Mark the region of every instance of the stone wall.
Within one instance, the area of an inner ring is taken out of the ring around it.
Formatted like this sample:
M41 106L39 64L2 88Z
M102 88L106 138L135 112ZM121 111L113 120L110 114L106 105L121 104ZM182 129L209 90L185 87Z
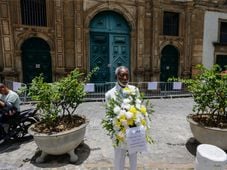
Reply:
M161 51L167 45L174 45L179 51L179 57L178 76L182 76L187 77L193 74L195 65L203 63L209 67L213 62L211 50L208 56L206 52L208 46L203 44L210 42L203 36L208 37L205 27L204 22L206 23L207 11L217 13L227 13L226 1L222 0L199 0L157 0L153 1L149 0L126 0L128 1L117 0L46 0L47 6L47 27L41 27L27 26L21 24L20 7L20 0L16 1L0 0L0 36L1 40L0 45L0 70L2 67L2 73L8 79L12 79L23 82L21 58L21 46L25 40L31 37L38 37L44 39L49 44L51 51L53 81L58 79L74 68L78 68L85 72L89 71L89 24L93 17L100 12L108 10L117 12L124 17L131 29L130 38L131 69L132 81L159 81ZM180 19L179 32L179 36L164 36L162 33L163 29L163 15L164 11L179 13ZM215 18L219 18L218 14Z

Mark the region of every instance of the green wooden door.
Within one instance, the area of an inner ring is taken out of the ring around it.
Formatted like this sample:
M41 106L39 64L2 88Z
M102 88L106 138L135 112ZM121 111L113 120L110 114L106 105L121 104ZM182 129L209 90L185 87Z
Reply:
M160 71L160 81L164 81L166 82L169 78L174 77L178 77L178 67L179 53L177 49L173 46L172 45L168 45L164 47L161 54Z
M107 11L97 14L91 22L90 25L90 70L92 70L96 65L100 68L98 72L94 75L91 81L96 83L111 82L115 81L115 74L114 74L116 67L122 65L127 66L130 70L130 55L129 51L130 47L129 40L130 39L129 34L129 28L127 23L122 16L114 12Z
M27 83L31 83L32 79L35 77L41 75L39 74L43 74L45 82L52 82L52 67L51 62L50 49L48 44L43 40L39 38L30 38L23 43L22 48L22 57L23 77L23 82L27 84Z

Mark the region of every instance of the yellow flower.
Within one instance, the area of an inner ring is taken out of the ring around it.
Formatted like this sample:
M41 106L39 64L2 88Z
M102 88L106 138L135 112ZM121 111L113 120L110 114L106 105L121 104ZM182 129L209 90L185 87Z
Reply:
M126 86L123 90L127 92L130 92L130 89L127 87Z
M147 111L146 108L143 104L140 109L140 110L144 115Z
M134 122L133 118L127 120L128 125L132 126L134 123Z
M125 115L121 115L119 119L121 121L126 120L126 116Z
M116 126L119 127L121 126L121 122L120 121L116 121Z
M135 113L133 113L133 115L132 119L135 120L137 119L137 112Z
M126 131L126 128L124 126L121 130L123 134L124 133L125 135Z
M131 111L134 115L137 111L136 108L133 106L131 106L129 110L130 113Z
M144 126L146 126L146 122L143 118L143 120L141 120L141 124Z
M126 86L123 90L123 93L126 94L131 94L131 89L127 87Z

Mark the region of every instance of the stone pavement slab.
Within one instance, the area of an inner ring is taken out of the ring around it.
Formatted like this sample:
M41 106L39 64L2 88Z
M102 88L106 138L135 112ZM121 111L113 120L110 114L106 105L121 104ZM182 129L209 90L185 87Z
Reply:
M48 156L43 164L37 164L33 161L39 156L40 152L31 137L28 137L21 141L12 141L0 145L0 169L48 169L69 170L74 169L85 170L89 169L90 170L113 169L113 148L110 140L101 126L101 120L105 113L105 104L102 102L88 102L80 105L77 111L78 114L86 115L90 122L87 128L85 139L83 144L74 150L78 154L79 158L76 164L69 164L69 155L53 156ZM153 139L155 142L148 147L148 152L138 154L138 170L162 170L179 169L186 170L193 169L194 165L195 154L196 148L199 143L193 138L188 124L186 120L186 115L191 113L193 102L192 98L176 98L172 99L152 99L151 102L155 111L152 116L152 125L151 132ZM126 169L128 169L128 159L126 159Z

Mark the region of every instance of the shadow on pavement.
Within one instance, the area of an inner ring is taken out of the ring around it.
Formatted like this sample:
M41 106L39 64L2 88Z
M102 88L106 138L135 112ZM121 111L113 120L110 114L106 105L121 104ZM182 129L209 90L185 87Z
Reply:
M40 156L41 152L39 149L32 158L31 161L31 162L34 166L42 168L55 168L59 167L67 165L65 164L70 164L69 160L69 156L68 154L58 155L47 155L44 163L37 163L35 162L36 158ZM75 165L80 165L89 157L90 153L90 149L88 145L84 143L83 143L79 145L74 151L77 155L79 159L78 159L76 163L72 164Z
M20 145L23 144L31 142L33 139L33 137L31 136L27 136L19 139L9 139L5 141L3 142L5 143L0 144L0 154L3 153L7 152L11 152L20 148Z
M194 138L192 137L188 139L186 143L186 147L189 152L193 155L196 156L196 150L198 145L201 144Z

